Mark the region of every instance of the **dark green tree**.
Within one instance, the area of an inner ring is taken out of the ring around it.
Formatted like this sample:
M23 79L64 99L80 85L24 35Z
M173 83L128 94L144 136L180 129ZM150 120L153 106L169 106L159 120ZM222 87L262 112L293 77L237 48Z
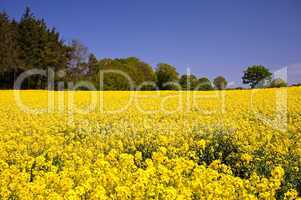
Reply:
M198 80L195 75L187 75L185 74L180 77L179 83L181 86L182 90L194 90L196 88L198 84Z
M201 77L203 78L199 78L198 83L198 90L212 90L213 88L211 81L206 77Z
M66 45L65 45L63 40L61 38L60 40L60 35L55 29L54 27L50 30L47 29L46 40L43 53L44 61L43 65L45 66L54 68L57 71L61 69L65 69L69 62L71 58L72 49Z
M97 58L95 56L92 52L89 56L88 61L88 72L89 70L88 74L91 76L95 74L96 73L97 73L99 67Z
M17 38L17 23L13 20L11 21L8 16L5 12L0 12L0 75L1 83L0 88L12 88L15 77L16 77L19 70L18 70L21 64L21 62L19 59L19 49L17 43L16 36Z
M19 58L22 62L21 66L22 70L34 69L45 69L45 70L49 67L53 68L56 70L65 68L70 59L70 48L66 46L62 40L61 40L58 32L56 32L54 28L49 29L43 19L36 19L35 17L29 8L26 8L25 12L22 17L18 25L17 32L17 43L20 51ZM37 77L31 77L27 79L27 87L34 88L43 88L46 82L46 78L39 76Z
M41 68L42 66L43 54L44 50L43 47L45 47L45 41L47 36L46 28L44 22L37 20L34 16L29 8L27 7L19 23L18 28L18 47L19 45L21 51L20 54L20 59L23 60L23 64L24 64L23 68L26 69L37 68Z
M170 83L177 83L179 79L179 76L177 70L176 72L176 68L168 64L163 63L159 63L157 66L155 73L156 74L157 84L158 88L162 90L169 90L178 89L172 84L167 84Z
M243 83L246 84L248 84L252 87L250 88L255 88L255 87L263 84L260 84L260 83L266 80L270 80L272 75L269 70L265 67L261 65L255 65L248 67L244 72L244 74L242 78Z
M216 89L221 90L225 89L227 87L227 83L226 79L222 76L219 76L214 79L213 83Z

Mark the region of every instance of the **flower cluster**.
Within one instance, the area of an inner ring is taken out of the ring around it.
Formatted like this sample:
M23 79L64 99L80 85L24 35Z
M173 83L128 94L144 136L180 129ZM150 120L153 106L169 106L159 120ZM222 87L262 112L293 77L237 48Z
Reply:
M160 97L153 92L138 92L135 97L143 111L131 104L121 112L103 112L107 110L118 110L126 105L132 92L100 92L75 92L73 107L66 103L62 105L60 99L69 100L68 92L53 92L55 101L50 112L28 113L21 109L15 102L13 91L0 91L0 199L207 199L297 199L301 191L301 87L287 88L287 113L279 117L276 112L280 105L277 101L277 89L227 91L217 95L213 92L160 92ZM20 91L21 100L28 108L49 108L49 96L47 91ZM85 108L91 100L91 93L104 97L98 105L87 113L73 112L72 107ZM287 123L286 130L279 129L262 119L259 115L271 120L281 118ZM169 101L164 101L165 110L161 110L163 99L169 96ZM191 98L191 93L199 95L197 99ZM178 110L179 103L186 109ZM157 109L159 112L142 112L146 110L152 111ZM185 98L176 98L181 93ZM167 109L175 112L166 112Z

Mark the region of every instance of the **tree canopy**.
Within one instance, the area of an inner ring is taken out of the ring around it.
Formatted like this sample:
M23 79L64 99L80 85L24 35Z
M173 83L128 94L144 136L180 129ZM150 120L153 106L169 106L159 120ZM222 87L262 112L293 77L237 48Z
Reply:
M12 19L4 12L0 12L0 88L10 89L13 88L15 80L19 75L27 70L34 69L46 70L51 67L55 72L55 81L63 82L64 87L68 86L68 82L74 83L78 81L88 81L94 85L95 89L114 90L151 90L155 89L166 90L210 90L214 89L210 80L206 77L199 78L194 74L180 76L175 66L165 63L159 63L154 70L150 65L136 57L118 58L105 58L99 59L79 40L73 40L70 42L65 42L61 37L58 31L53 27L49 27L43 19L36 18L29 8L27 8L19 21ZM271 74L268 69L261 65L253 65L246 69L242 78L244 84L248 84L253 88L260 85L262 80L271 79ZM44 89L47 85L47 77L36 75L27 78L21 88L40 89ZM222 76L217 76L213 82L215 88L220 90L227 88L227 80ZM288 85L284 82L279 80L274 80L270 86L276 87Z
M211 81L206 77L201 77L203 78L199 78L198 83L198 90L212 90L213 88Z
M227 83L226 79L222 76L219 76L215 78L213 82L214 84L216 89L221 90L225 89L227 87Z
M63 40L61 40L58 32L53 28L49 29L43 19L37 19L30 10L28 7L18 23L14 20L10 20L5 12L0 12L0 31L1 45L0 54L1 58L0 65L0 71L2 79L2 83L1 87L8 88L12 88L15 78L21 73L26 70L35 68L36 69L46 69L51 66L55 71L66 67L69 61L70 48L64 44ZM40 77L30 77L27 81L26 87L31 88L39 88L45 86L45 77L38 76Z
M198 80L196 76L194 75L189 75L185 74L183 75L182 75L179 81L180 84L183 90L194 90L198 85Z
M270 72L267 68L261 65L255 65L248 67L244 72L244 74L242 78L244 84L248 84L253 88L261 86L263 84L259 84L266 80L270 80L272 74Z
M176 68L171 65L164 63L159 63L157 66L155 73L157 78L157 86L162 90L177 89L177 86L173 83L177 83L179 79L179 75L177 71L176 72Z

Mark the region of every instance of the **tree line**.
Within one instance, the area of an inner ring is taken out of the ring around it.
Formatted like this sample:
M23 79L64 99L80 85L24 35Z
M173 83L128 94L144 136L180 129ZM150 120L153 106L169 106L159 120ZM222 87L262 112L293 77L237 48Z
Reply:
M26 9L20 20L10 19L6 12L0 12L0 89L12 89L15 81L18 76L24 72L31 69L39 69L46 70L50 67L56 72L54 78L55 82L62 82L65 88L68 82L88 81L94 85L99 90L152 90L156 89L165 90L202 90L225 89L227 86L227 80L222 76L218 76L212 82L206 77L198 77L192 74L185 74L180 76L175 67L166 63L159 63L154 70L149 64L135 57L121 58L113 59L109 58L99 59L92 53L78 40L73 40L69 43L65 42L55 28L49 28L44 20L36 18L29 8ZM255 65L248 68L242 77L243 83L248 84L253 88L258 86L262 81L270 78L271 74L267 68ZM35 75L27 78L22 85L22 89L44 89L47 84L47 78L39 75ZM284 86L287 84L282 80L271 80L270 86ZM103 81L100 75L104 71L108 72L103 75ZM100 80L104 82L102 86L99 85Z

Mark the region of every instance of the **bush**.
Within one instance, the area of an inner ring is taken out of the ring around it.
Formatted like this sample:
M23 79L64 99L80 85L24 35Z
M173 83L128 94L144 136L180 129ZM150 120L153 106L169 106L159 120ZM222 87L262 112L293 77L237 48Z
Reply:
M287 87L287 83L282 79L279 78L275 79L274 79L271 83L270 87L274 88Z

